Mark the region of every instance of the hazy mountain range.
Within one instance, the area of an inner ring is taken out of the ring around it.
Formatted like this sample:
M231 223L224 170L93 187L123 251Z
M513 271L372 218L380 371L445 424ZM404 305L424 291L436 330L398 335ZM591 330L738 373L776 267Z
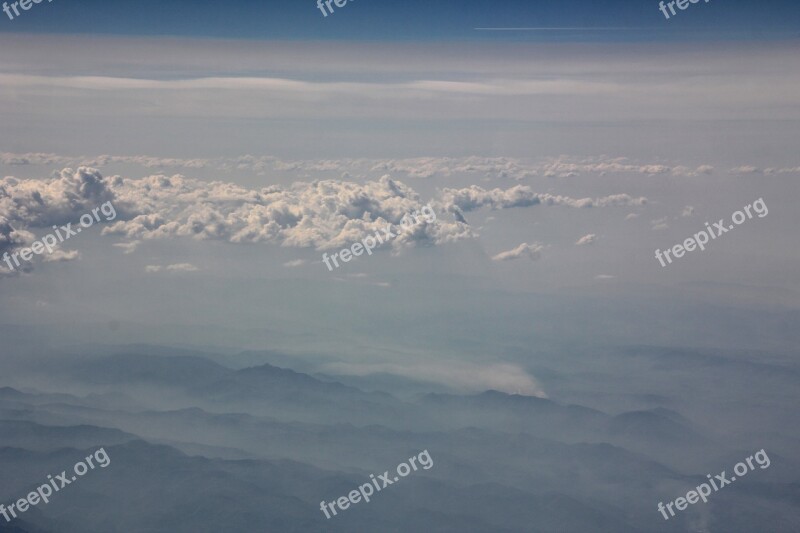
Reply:
M794 531L800 521L800 469L791 449L768 449L773 467L755 472L667 522L656 511L657 502L673 500L704 479L757 451L691 421L691 414L660 407L611 414L587 405L566 405L549 399L487 391L479 394L409 393L405 399L383 392L366 392L331 380L267 364L239 369L200 356L168 355L170 348L140 346L115 350L97 347L79 355L6 359L2 366L5 385L0 391L0 501L9 504L103 445L112 461L108 468L93 471L9 524L0 523L0 531L36 532L361 531L684 531L699 523L720 531L756 531L758 524L770 524L770 531ZM329 520L319 511L320 500L332 501L424 449L428 449L435 466L416 473Z

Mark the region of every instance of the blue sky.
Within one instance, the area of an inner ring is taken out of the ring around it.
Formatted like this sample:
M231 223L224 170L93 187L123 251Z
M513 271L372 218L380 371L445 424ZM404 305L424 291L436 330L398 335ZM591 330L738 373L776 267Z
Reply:
M229 38L319 40L464 40L599 41L715 39L739 40L796 37L800 14L798 2L778 0L763 1L715 0L694 4L668 21L663 17L655 0L636 1L626 0L597 1L571 0L507 1L453 0L391 2L375 0L354 0L324 18L313 0L287 1L169 1L145 0L137 2L78 1L56 0L51 3L41 3L12 21L4 17L0 25L0 32L80 33L131 35L160 35ZM619 28L611 30L529 31L499 32L475 31L476 27Z

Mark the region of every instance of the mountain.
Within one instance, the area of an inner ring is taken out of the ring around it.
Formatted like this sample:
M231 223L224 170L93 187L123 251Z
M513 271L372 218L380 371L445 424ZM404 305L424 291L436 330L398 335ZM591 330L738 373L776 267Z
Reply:
M703 481L709 466L742 460L740 443L727 444L675 409L655 408L609 413L589 407L494 391L463 395L437 392L403 399L268 364L234 370L196 355L154 355L152 350L145 354L63 356L51 365L32 365L22 374L9 375L6 384L25 383L0 388L0 502L16 502L50 474L69 471L75 463L102 446L111 458L110 466L93 470L44 506L35 507L7 527L29 532L106 533L120 531L180 532L187 531L386 531L481 532L686 531L702 512L731 532L766 523L775 531L790 531L797 519L796 466L789 455L770 455L779 469L757 470L721 493L668 522L656 512L655 503L671 501ZM417 455L427 449L433 466L412 473L329 520L320 512L320 501L334 501L386 471L391 480L399 464ZM59 380L45 379L58 369Z

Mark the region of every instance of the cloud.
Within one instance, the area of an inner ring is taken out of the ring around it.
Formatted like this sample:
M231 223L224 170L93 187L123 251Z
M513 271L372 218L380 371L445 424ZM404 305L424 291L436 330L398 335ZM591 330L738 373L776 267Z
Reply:
M114 189L121 199L137 206L140 214L106 227L102 233L123 236L136 241L172 237L188 237L198 240L219 240L240 244L271 243L287 247L312 247L322 251L341 248L390 226L399 236L391 242L391 247L398 248L420 244L435 245L475 237L474 232L466 224L439 220L429 222L423 217L409 228L401 228L400 223L406 214L423 211L423 205L418 193L406 185L387 176L362 184L338 180L322 180L311 182L296 182L288 187L272 186L256 190L225 182L206 182L177 175L170 177L159 175L140 179L113 178Z
M697 174L701 174L708 175L713 174L714 170L714 167L709 165L702 165L696 168L696 170Z
M694 212L694 207L692 206L686 206L683 210L681 216L682 217L689 217L693 216Z
M16 228L5 216L0 215L0 255L14 250L30 244L35 240L35 235L30 232Z
M537 243L531 244L523 243L515 248L498 254L492 257L492 260L497 261L507 261L527 258L533 261L538 260L541 256L541 252L544 247Z
M65 251L59 250L55 250L54 252L43 257L43 262L47 263L54 262L66 262L75 260L80 259L81 255L77 250Z
M296 260L288 261L283 264L284 267L291 268L298 267L303 265L306 264L306 261L302 259L298 259Z
M764 168L763 170L757 167L749 165L744 165L730 169L729 173L736 175L753 175L760 174L764 175L787 174L800 174L800 167L772 167Z
M25 180L12 177L0 178L0 253L14 251L32 242L35 237L24 228L33 227L66 226L68 224L76 224L80 217L110 201L114 207L115 219L123 219L130 215L130 205L118 199L113 190L113 181L105 178L96 170L82 167L75 171L69 168L64 169L50 179L41 180L29 179ZM81 256L76 252L63 252L59 254L53 254L44 262L73 260ZM27 263L24 270L32 270L32 263Z
M163 271L172 272L192 272L199 271L199 268L189 263L180 263L178 264L173 264L165 266L155 265L149 265L145 267L145 272L150 273L155 273Z
M167 271L178 272L192 272L199 271L199 268L189 263L182 263L178 264L172 264L167 266L166 269Z
M103 235L119 235L131 241L116 244L129 254L141 241L185 236L198 240L219 240L240 244L271 243L287 247L341 248L388 227L399 235L390 245L396 249L417 245L434 245L476 237L468 224L438 220L428 221L423 218L408 228L400 228L404 215L422 211L424 207L418 193L406 185L387 176L361 184L342 180L321 180L310 182L297 182L287 187L273 186L252 190L229 182L218 181L208 182L177 175L173 176L155 175L137 179L116 176L104 177L95 169L82 167L75 171L65 168L55 178L39 180L8 177L0 181L0 216L4 216L7 223L14 223L16 239L21 235L19 227L34 226L42 227L73 222L85 213L107 201L112 201L118 212L117 220L103 228ZM12 238L10 229L6 228L6 247Z
M626 214L625 220L633 220L639 217L640 215L637 213L631 213L627 215Z
M141 155L129 156L102 155L96 156L65 156L49 153L0 153L0 163L11 166L28 165L101 168L110 165L137 165L147 169L212 169L226 172L247 171L261 176L273 172L290 172L306 177L321 173L330 173L343 180L356 176L368 176L376 173L396 175L414 179L426 179L464 175L472 175L495 179L524 180L539 176L565 178L583 175L634 174L648 177L657 176L691 177L712 174L714 167L705 164L694 168L683 165L668 165L660 163L635 162L623 157L612 158L605 156L586 158L563 156L534 160L517 158L468 156L459 158L441 157L422 157L399 159L378 159L350 158L315 160L285 160L272 156L245 155L233 157L183 159ZM778 172L786 169L771 169Z
M598 274L600 275L596 275L594 279L601 280L607 280L616 278L617 277L613 275L603 274Z
M122 237L114 246L130 254L144 241L179 238L220 241L235 244L270 244L283 247L312 248L320 251L341 249L368 236L388 230L396 234L385 246L395 254L408 247L437 246L477 237L477 231L464 222L463 216L453 218L441 215L472 211L480 208L501 209L541 206L561 206L571 208L637 207L646 204L647 198L618 194L595 198L580 198L535 192L528 186L518 185L505 189L485 189L476 185L459 189L445 188L426 204L415 189L385 174L377 180L360 183L338 179L296 181L287 186L275 185L258 188L249 188L227 181L205 181L180 175L169 176L158 174L140 178L117 176L104 177L98 170L80 166L76 171L67 167L49 179L20 179L9 177L0 180L0 214L17 228L69 223L107 201L114 202L118 215L114 221L104 224L101 234ZM501 261L523 257L538 258L542 246L522 244L518 249L498 254ZM10 225L4 238L0 227L0 239L5 239L7 249L12 238ZM420 213L412 223L401 224L405 216ZM23 234L15 229L17 240ZM432 210L433 216L425 215L426 210Z
M788 168L765 168L763 172L765 175L780 174L800 174L800 167L790 167Z
M394 363L333 363L322 366L321 371L325 373L367 376L374 373L388 373L428 382L440 383L467 391L480 392L488 390L495 390L512 394L517 394L548 398L546 394L533 376L517 365L502 363L490 365L483 365L462 361L439 362L419 360L414 360L413 364L405 365Z
M579 246L593 244L597 239L595 234L587 234L579 239L579 240L574 244Z
M8 95L47 93L55 109L76 110L93 109L97 116L130 117L167 112L172 116L248 118L280 117L328 119L332 118L475 119L530 121L597 121L613 116L617 121L671 119L795 119L799 112L793 90L797 85L797 55L790 43L771 49L769 60L764 61L762 48L742 46L700 54L689 45L673 46L670 56L648 64L649 48L622 51L611 42L549 48L544 56L534 43L512 48L487 48L484 43L463 43L456 49L427 49L423 55L412 44L378 43L367 48L351 43L327 43L329 53L321 58L313 43L294 43L291 51L274 42L218 43L156 39L142 43L116 38L95 38L94 46L85 46L85 41L50 36L32 41L15 35L3 37L7 48L20 49L16 62L6 65L0 79L2 113L20 104ZM757 71L743 73L740 64L759 64ZM83 51L62 57L55 52L65 49ZM161 54L148 54L155 41ZM697 71L705 75L702 85L696 83ZM262 74L258 72L280 72L280 78ZM196 55L188 57L186 48L190 46ZM593 66L575 70L574 64ZM379 58L393 57L381 65ZM135 64L135 77L129 70ZM445 72L438 66L449 65Z
M126 218L129 205L124 202L120 202L112 190L112 183L94 169L82 167L75 171L66 167L55 178L44 180L22 180L11 177L6 177L0 180L0 215L12 221L17 221L26 226L44 227L74 223L84 214L106 202L112 202L120 218Z
M487 190L475 185L466 188L458 189L446 188L442 190L442 200L449 212L456 208L466 212L485 207L493 209L504 209L536 206L540 205L551 206L564 206L574 208L583 208L617 206L640 206L647 203L647 199L643 197L635 198L627 194L617 194L594 199L589 198L577 199L566 196L554 195L547 193L536 193L529 186L517 185L505 190L498 188Z
M732 168L730 171L731 174L742 175L752 174L756 174L761 172L757 167L753 166L749 166L745 165L740 167Z
M112 246L123 249L123 254L130 254L134 252L138 247L141 243L141 241L136 240L129 242L116 243Z
M611 158L604 156L580 159L567 156L560 156L543 163L536 168L537 172L546 177L571 177L583 174L596 174L605 175L611 173L637 174L647 176L671 175L676 176L692 177L713 172L713 167L709 165L702 165L694 169L680 165L672 166L659 163L642 163L632 162L624 157Z
M3 152L0 155L0 164L11 166L40 165L68 165L71 158L49 153L23 153L19 154Z
M116 156L108 155L86 156L69 156L50 153L16 153L2 152L0 156L0 164L11 166L24 166L28 165L74 167L90 167L99 168L113 164L121 164L136 165L148 168L180 168L193 169L211 167L216 167L221 169L228 168L236 160L223 158L213 159L187 159L146 156Z
M17 267L10 257L9 258L13 267L11 269L5 261L5 254L12 254L17 250L31 244L35 239L35 235L27 231L18 229L13 225L9 221L6 217L0 215L0 257L4 257L0 262L0 276L5 276L16 275L20 271L30 271L32 267L30 262L21 261L21 266Z
M656 219L651 221L652 228L651 229L655 231L659 231L664 230L669 228L669 225L667 223L669 217L661 217L663 218Z
M548 80L527 80L499 79L476 82L437 80L417 80L395 83L363 82L312 81L262 77L205 77L190 79L152 79L100 76L47 76L16 74L0 74L0 82L6 87L21 87L46 86L56 88L79 89L85 91L131 90L150 91L174 91L182 93L193 90L205 90L272 93L290 100L300 94L333 97L362 96L383 97L403 100L419 98L422 94L430 98L441 98L462 95L470 95L487 97L580 94L613 94L621 88L615 83L598 81Z

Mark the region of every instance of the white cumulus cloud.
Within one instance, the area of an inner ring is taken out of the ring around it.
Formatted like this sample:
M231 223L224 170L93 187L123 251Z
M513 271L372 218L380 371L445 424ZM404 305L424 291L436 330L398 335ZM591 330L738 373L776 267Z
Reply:
M541 256L541 252L544 247L537 243L532 244L522 243L514 249L499 253L491 258L495 261L508 261L526 258L532 260L538 260Z

